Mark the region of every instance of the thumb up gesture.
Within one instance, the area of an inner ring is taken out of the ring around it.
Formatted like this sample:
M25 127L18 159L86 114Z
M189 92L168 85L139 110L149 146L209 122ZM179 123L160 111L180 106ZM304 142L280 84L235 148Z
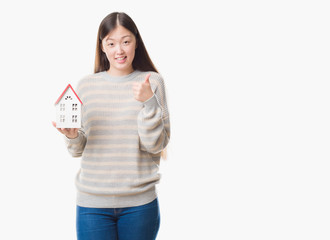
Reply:
M138 101L143 102L147 100L152 97L154 93L153 92L150 85L149 79L151 74L148 74L145 79L145 81L140 83L138 82L134 82L133 85L133 90L134 98Z

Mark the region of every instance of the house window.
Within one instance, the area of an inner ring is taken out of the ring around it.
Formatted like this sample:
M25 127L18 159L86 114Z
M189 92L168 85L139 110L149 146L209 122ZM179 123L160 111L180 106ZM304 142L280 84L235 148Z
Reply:
M72 111L77 111L77 104L72 104Z
M77 115L72 115L72 122L75 123L77 122Z
M65 122L65 115L60 115L60 122Z
M65 111L65 104L60 104L60 111Z

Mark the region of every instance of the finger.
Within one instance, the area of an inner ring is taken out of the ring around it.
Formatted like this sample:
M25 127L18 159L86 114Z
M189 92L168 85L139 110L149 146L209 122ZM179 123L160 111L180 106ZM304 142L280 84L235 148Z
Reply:
M132 88L136 88L136 89L141 87L142 83L138 82L135 82L132 86Z
M132 88L133 91L137 91L138 90L138 86L137 88L136 86Z
M52 121L52 125L61 133L63 134L63 131L59 128L56 127L56 122Z
M68 135L69 132L68 129L64 128L61 128L62 132L64 135Z
M70 133L72 134L76 134L78 132L78 128L71 128L73 129L69 129Z
M138 95L140 92L140 90L134 89L133 90L133 95Z
M145 83L151 84L150 83L149 79L151 75L150 73L148 74L147 75L145 79Z

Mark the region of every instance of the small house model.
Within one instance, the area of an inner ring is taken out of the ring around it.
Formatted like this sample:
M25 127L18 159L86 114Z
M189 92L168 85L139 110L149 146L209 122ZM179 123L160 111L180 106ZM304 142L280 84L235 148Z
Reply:
M82 102L70 84L69 84L55 103L56 111L56 127L59 128L80 128L81 126L81 110Z

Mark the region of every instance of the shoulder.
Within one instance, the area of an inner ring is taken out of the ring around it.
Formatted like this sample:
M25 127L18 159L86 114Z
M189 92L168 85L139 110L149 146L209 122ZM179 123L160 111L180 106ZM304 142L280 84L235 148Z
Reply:
M151 74L150 77L150 79L154 79L155 81L162 82L164 81L162 75L159 73L152 71L150 71L145 73L150 74Z
M78 82L78 86L79 84L83 84L85 83L97 81L98 79L102 79L102 76L103 72L99 72L97 73L90 74L83 76Z
M86 87L88 87L92 84L102 79L102 72L98 72L98 73L89 74L84 76L78 81L77 88L78 89L80 90Z

